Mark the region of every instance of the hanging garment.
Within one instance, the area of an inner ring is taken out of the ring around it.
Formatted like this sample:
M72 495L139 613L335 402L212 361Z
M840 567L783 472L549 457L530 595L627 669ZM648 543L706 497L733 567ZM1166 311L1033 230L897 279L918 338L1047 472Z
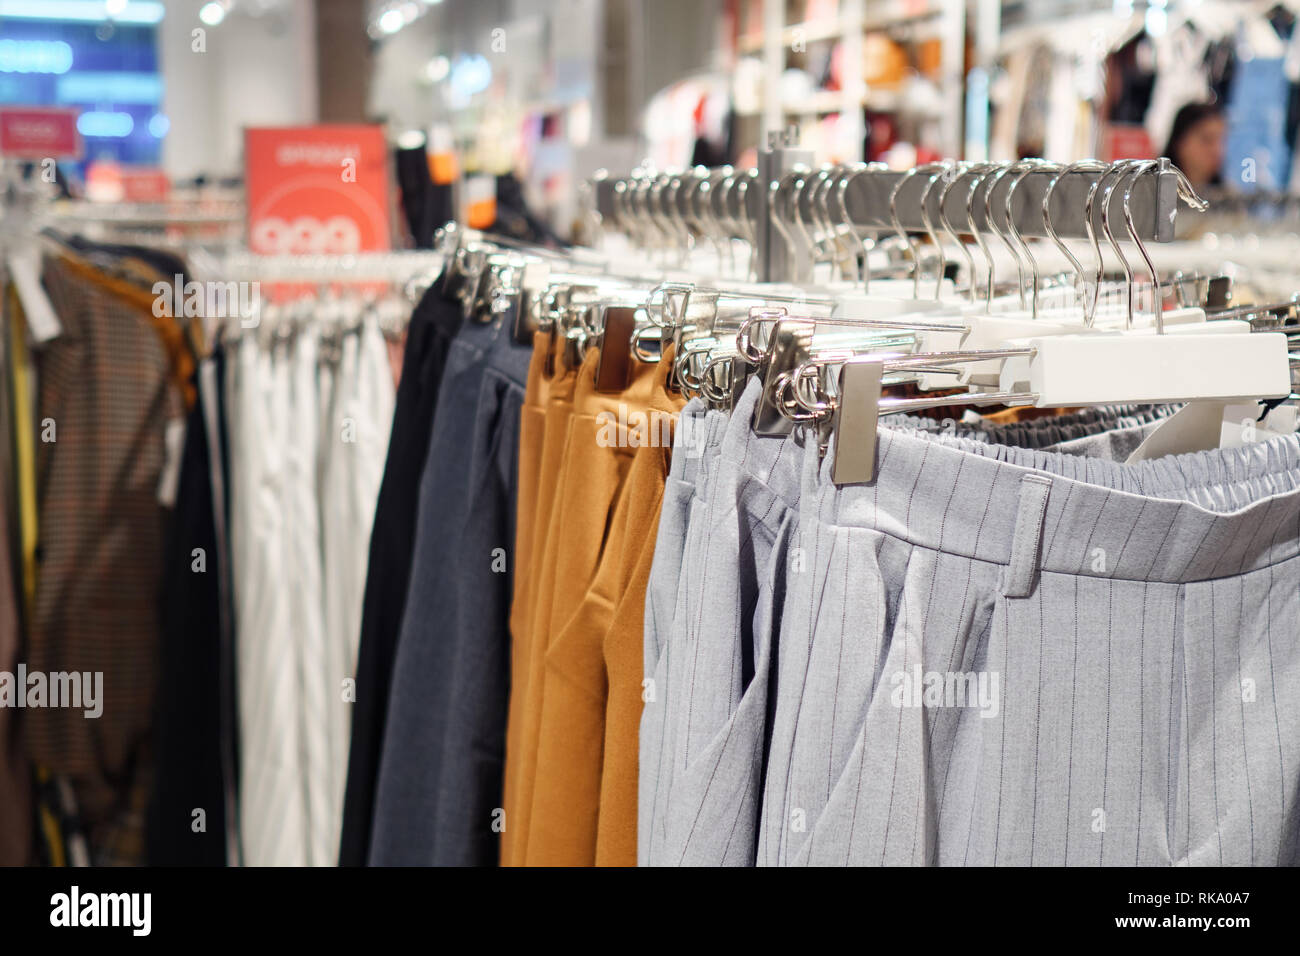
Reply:
M760 842L757 827L760 809L768 800L760 794L769 703L770 663L785 604L786 578L815 560L807 546L796 544L804 462L809 454L798 435L779 439L754 435L750 426L761 385L753 381L729 417L720 412L707 413L692 444L702 450L697 458L675 453L688 474L694 460L701 468L688 506L680 575L654 575L647 599L647 646L662 646L657 660L645 659L646 675L653 683L657 703L647 703L642 720L641 798L639 860L648 865L753 865ZM1089 409L1070 415L1007 425L982 424L972 440L1009 440L1040 447L1057 443L1073 452L1126 457L1172 409L1118 407ZM962 427L955 424L897 416L891 419L936 434ZM666 638L649 620L660 606L673 608ZM673 523L661 524L661 548L667 563L680 545L662 539ZM799 688L782 680L781 687L799 697Z
M363 542L369 542L393 417L394 395L385 342L373 312L364 317L357 331L343 335L328 419L319 438L322 464L320 496L324 592L324 646L317 662L323 694L319 709L308 708L309 719L320 722L326 735L321 800L313 807L314 855L318 861L337 861L346 781L352 703L355 699L354 681L366 577Z
M11 484L11 476L16 477L17 462L12 450L17 439L14 419L13 397L7 385L0 389L0 673L14 674L21 658L20 599L19 525L16 481ZM33 845L33 819L31 771L25 754L17 709L0 706L0 808L0 866L21 866L31 862ZM18 360L9 344L9 311L0 312L0 370L6 383L27 383L13 372L14 362ZM22 316L13 315L15 335L23 335Z
M304 314L292 310L269 313L265 327L240 338L227 392L232 434L232 550L234 557L240 740L240 827L243 861L251 865L332 865L338 861L354 667L365 571L357 559L361 540L367 540L392 418L392 386L384 341L373 316L360 320L349 303L325 303ZM318 319L339 319L325 334Z
M156 770L147 824L147 858L150 865L221 866L228 864L229 833L234 823L227 790L233 785L230 753L229 649L223 629L228 591L222 582L229 562L218 528L218 497L214 484L214 461L220 462L220 447L213 449L209 427L210 403L221 398L196 386L197 401L187 421L173 520L166 541L160 618L159 681L153 729Z
M102 716L90 720L76 707L39 707L24 714L25 733L33 761L69 781L97 863L139 863L143 856L143 819L151 783L150 726L157 675L159 624L157 601L162 573L164 510L158 497L168 423L182 418L183 401L173 383L171 362L152 324L152 295L102 281L94 270L63 258L47 260L43 281L65 332L39 355L39 420L42 440L37 443L39 554L27 656L28 672L102 674Z
M1286 189L1291 168L1291 152L1294 144L1287 139L1287 102L1290 92L1283 59L1255 57L1237 62L1227 101L1227 133L1224 145L1223 178L1243 192L1258 189L1281 191Z
M645 592L668 464L672 426L682 402L666 389L673 353L670 345L657 365L637 365L633 383L618 396L618 411L596 414L594 434L587 431L587 419L575 416L572 436L626 459L626 474L618 488L597 565L586 593L547 649L534 789L526 856L529 865L635 865L637 741L641 711L642 643ZM577 466L569 473L584 490L593 473ZM615 461L614 472L622 471L625 464Z
M521 728L516 749L507 755L508 762L519 762L515 805L506 807L510 865L589 862L595 850L569 834L571 824L594 839L595 821L589 806L581 823L574 819L582 812L557 811L545 788L538 797L537 782L541 773L560 774L601 766L600 741L581 736L565 743L555 736L556 717L546 711L564 707L570 689L561 685L552 693L551 677L570 642L577 642L588 630L578 615L601 561L619 496L631 464L631 457L599 439L605 422L628 421L634 409L644 413L645 405L629 392L604 393L596 390L595 373L601 357L594 347L584 357L574 379L573 412L566 424L567 433L541 561L535 563L537 578L536 602L528 636L528 667L525 679L512 684L513 692L526 694L520 706ZM644 365L637 371L643 395L655 369Z
M782 675L806 688L800 700L778 700L773 754L794 743L792 764L764 811L771 861L793 865L831 863L1110 865L1293 864L1296 783L1286 770L1300 755L1295 716L1300 509L1298 436L1131 465L883 429L875 485L834 489L825 470L809 469L801 513L801 539L822 557L791 582L782 636ZM938 701L914 692L932 673L940 676ZM786 824L795 808L805 813L806 829ZM936 585L955 581L951 597Z
M460 307L441 293L441 276L427 291L413 313L408 331L402 377L396 396L391 436L371 533L356 670L356 699L353 708L339 861L341 865L365 865L369 849L378 765L385 727L393 660L407 593L418 514L420 481L431 435L438 393L450 346L461 321Z
M1155 38L1156 61L1159 67L1156 75L1150 104L1145 117L1145 125L1151 143L1159 150L1167 143L1178 111L1187 104L1207 102L1210 95L1209 79L1204 65L1211 38L1189 22Z
M544 531L541 511L546 511L549 519L549 501L544 505L540 499L544 476L543 461L546 448L546 411L549 400L551 379L546 366L556 358L550 335L538 332L533 335L533 349L526 377L524 405L521 411L519 457L514 582L510 619L513 655L518 655L526 644L534 590L534 544ZM515 708L522 695L512 695L510 725L516 726ZM506 792L510 791L510 767L506 766ZM512 660L512 676L518 665ZM552 435L552 447L559 445Z
M637 858L637 799L639 787L639 729L645 689L643 683L645 610L659 522L667 495L667 479L671 469L672 447L665 442L666 432L654 422L677 419L683 403L681 397L665 388L672 365L672 348L668 348L658 366L651 398L651 428L657 439L638 449L631 468L624 497L628 504L625 552L612 621L604 637L605 692L604 741L595 864L599 866L634 866Z
M641 867L650 863L650 849L665 826L663 800L668 793L673 766L667 744L676 733L670 719L668 675L673 663L669 658L670 637L688 578L684 573L684 557L691 545L692 527L696 536L702 534L704 523L691 517L707 498L707 477L712 471L729 415L719 410L707 410L701 400L693 399L684 406L674 438L670 472L667 478L644 607L643 656L645 700L639 731L637 862Z
M532 695L537 686L536 670L544 663L544 646L534 645L535 617L552 518L573 413L576 373L564 359L562 337L536 332L528 382L537 386L528 391L521 417L520 492L530 483L535 487L535 504L527 511L519 510L517 547L522 555L520 580L511 598L511 678L503 788L503 806L507 821L516 821L516 830L507 829L501 838L501 865L523 865L522 792L525 764L525 742L533 742L536 717Z
M249 333L240 338L228 363L226 395L230 433L231 509L231 542L236 630L236 673L240 759L239 782L240 848L244 865L308 865L309 821L305 799L305 745L301 738L302 680L300 633L320 623L318 615L295 626L292 622L293 589L282 586L282 569L319 560L319 547L295 554L287 543L296 520L289 500L310 490L294 486L287 463L292 395L290 368L284 344L275 358Z
M752 865L758 816L773 629L780 616L782 575L777 572L788 553L794 507L798 500L802 439L756 436L750 427L761 386L755 379L735 406L706 480L707 496L693 516L681 573L687 583L678 602L666 651L665 690L656 679L656 687L665 708L664 756L655 787L661 791L646 852L649 865Z
M305 865L332 865L337 857L338 816L334 802L336 773L328 712L340 693L337 683L331 683L331 653L330 614L337 612L329 603L337 582L326 575L331 501L321 465L339 434L330 418L331 400L356 377L355 362L346 362L349 351L355 356L355 340L345 335L341 344L344 360L329 370L330 394L322 395L322 358L319 326L309 321L270 348L274 409L283 443L277 460L280 468L277 484L285 531L279 542L281 568L293 568L293 586L286 590L287 604L286 628L266 635L269 640L282 643L290 650L277 661L294 669L285 678L297 679L297 736L302 770L300 804L306 821L308 844L302 848Z
M518 435L529 352L512 341L513 316L501 313L489 322L468 319L451 344L436 404L437 410L421 484L411 575L396 653L377 785L369 862L375 865L490 865L498 859L503 749L509 679L508 611L510 603Z
M32 357L26 343L26 325L16 293L12 286L6 289L8 304L5 333L7 337L6 360L7 382L6 403L11 412L7 420L12 432L12 447L14 463L16 589L20 619L26 624L34 613L35 601L38 510L36 485L35 422L33 407L38 399L33 381Z

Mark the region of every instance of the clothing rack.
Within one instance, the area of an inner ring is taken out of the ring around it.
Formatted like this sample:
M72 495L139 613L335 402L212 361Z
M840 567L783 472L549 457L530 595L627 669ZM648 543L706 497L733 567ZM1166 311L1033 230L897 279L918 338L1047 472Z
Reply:
M226 201L204 201L195 202L163 203L97 203L82 201L50 204L40 211L50 225L64 224L101 224L134 228L172 228L181 227L240 226L244 222L245 216L242 204Z
M971 222L982 232L1005 231L1009 224L1023 238L1050 238L1043 206L1050 190L1051 227L1060 239L1089 239L1088 196L1100 197L1109 186L1109 218L1121 223L1127 202L1137 234L1143 241L1172 242L1182 176L1165 158L1141 172L1121 164L1073 164L1065 169L1030 159L1015 164L986 187L977 182L996 167L985 164L930 164L903 172L865 165L841 173L834 207L842 206L855 230L928 232L946 220L959 224ZM733 236L755 242L759 281L780 281L800 271L787 268L785 243L772 241L773 202L780 211L793 205L786 196L803 171L815 176L810 151L797 149L788 133L759 155L757 170L738 172L699 169L684 173L642 173L620 179L598 174L591 184L596 212L606 221L616 221L629 195L649 192L643 202L675 203L677 218L700 217L698 194L706 181L749 178L742 194L732 187L726 195L726 218L748 222L753 235L732 231ZM800 189L797 214L814 223L809 190ZM1094 201L1092 224L1094 234L1102 217L1102 202ZM944 188L935 188L936 179L947 176ZM693 178L697 185L692 191L684 188ZM1102 193L1093 188L1103 179Z
M442 267L445 258L441 253L422 251L395 251L339 255L262 255L246 252L237 252L222 256L197 255L198 267L212 278L249 281L355 283L389 281L404 281L423 276L433 278Z

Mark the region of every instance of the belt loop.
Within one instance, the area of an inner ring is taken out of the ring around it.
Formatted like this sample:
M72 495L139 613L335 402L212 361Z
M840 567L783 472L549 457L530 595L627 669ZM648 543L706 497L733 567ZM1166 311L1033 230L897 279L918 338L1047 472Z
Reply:
M1019 504L1014 528L1009 565L1004 571L1003 596L1010 598L1025 598L1033 592L1038 572L1044 519L1049 493L1052 483L1051 479L1041 475L1029 474L1021 478Z

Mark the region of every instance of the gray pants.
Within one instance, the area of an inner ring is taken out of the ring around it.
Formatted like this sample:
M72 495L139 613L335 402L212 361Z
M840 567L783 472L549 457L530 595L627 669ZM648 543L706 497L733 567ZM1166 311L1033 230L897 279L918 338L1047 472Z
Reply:
M640 745L638 862L642 865L753 865L755 859L775 635L782 615L788 562L793 557L797 574L807 557L796 546L803 469L817 467L818 449L804 446L801 436L777 438L755 436L749 425L760 387L753 381L730 417L693 402L684 408L667 489L646 603L645 674L655 692L643 710ZM1091 410L1050 420L974 429L896 415L888 420L895 426L933 435L951 431L982 441L1008 441L1040 448L1060 442L1078 454L1126 456L1171 409L1130 407Z
M665 507L647 599L647 676L654 681L655 700L647 700L642 718L638 861L648 865L711 864L752 865L753 827L757 818L772 625L772 560L783 552L798 493L802 449L793 440L754 437L748 423L756 393L747 391L730 419L714 411L705 416L695 435L702 453L695 460L696 479L685 507L679 505L671 520ZM681 539L680 573L675 581L657 571L663 554L665 573ZM656 635L661 625L650 623L652 613L657 622L671 618L666 639ZM686 450L678 446L673 468ZM678 501L686 496L687 487L679 488Z
M775 738L791 729L771 720L772 709L784 702L778 718L817 693L835 698L839 685L804 692L799 649L789 636L812 611L806 604L791 605L787 593L807 603L812 597L803 587L828 555L818 555L800 526L807 508L806 490L821 483L819 455L796 438L764 438L753 435L748 425L759 386L752 382L731 418L693 403L686 407L667 490L646 606L645 673L655 691L642 716L638 860L641 865L743 865L774 861L778 847L767 832L786 812L771 807L773 774L788 774L792 757ZM1174 409L1167 407L1109 407L1021 424L972 427L897 416L887 419L890 432L937 444L954 434L984 446L984 457L996 461L1013 445L1074 456L1074 468L1087 470L1086 458L1120 462ZM831 680L858 681L871 691L882 661L855 667L851 658L829 668ZM848 625L864 626L870 621L864 609L842 603ZM934 601L956 601L945 577L935 582ZM680 448L682 436L693 436L693 447ZM809 819L808 808L800 806L802 825Z
M809 463L799 515L799 546L809 556L805 572L789 574L758 861L770 865L881 864L990 865L1287 864L1296 862L1300 729L1300 437L1128 465L1104 460L882 428L875 484L836 489L825 464Z

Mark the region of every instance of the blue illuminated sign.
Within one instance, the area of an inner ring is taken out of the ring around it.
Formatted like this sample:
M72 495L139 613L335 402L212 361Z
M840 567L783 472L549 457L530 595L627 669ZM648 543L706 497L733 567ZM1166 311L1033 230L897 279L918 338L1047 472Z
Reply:
M73 50L69 44L61 40L55 41L0 39L0 73L25 73L66 74L73 65Z
M157 50L157 32L152 20L90 22L60 18L44 0L32 4L26 16L12 14L12 0L0 0L0 104L77 107L83 112L78 126L84 139L87 160L102 159L149 165L160 163L161 135L168 127L161 110L163 92ZM29 15L38 7L52 12L46 19ZM96 0L99 9L104 9L104 0ZM10 15L3 15L7 1Z

